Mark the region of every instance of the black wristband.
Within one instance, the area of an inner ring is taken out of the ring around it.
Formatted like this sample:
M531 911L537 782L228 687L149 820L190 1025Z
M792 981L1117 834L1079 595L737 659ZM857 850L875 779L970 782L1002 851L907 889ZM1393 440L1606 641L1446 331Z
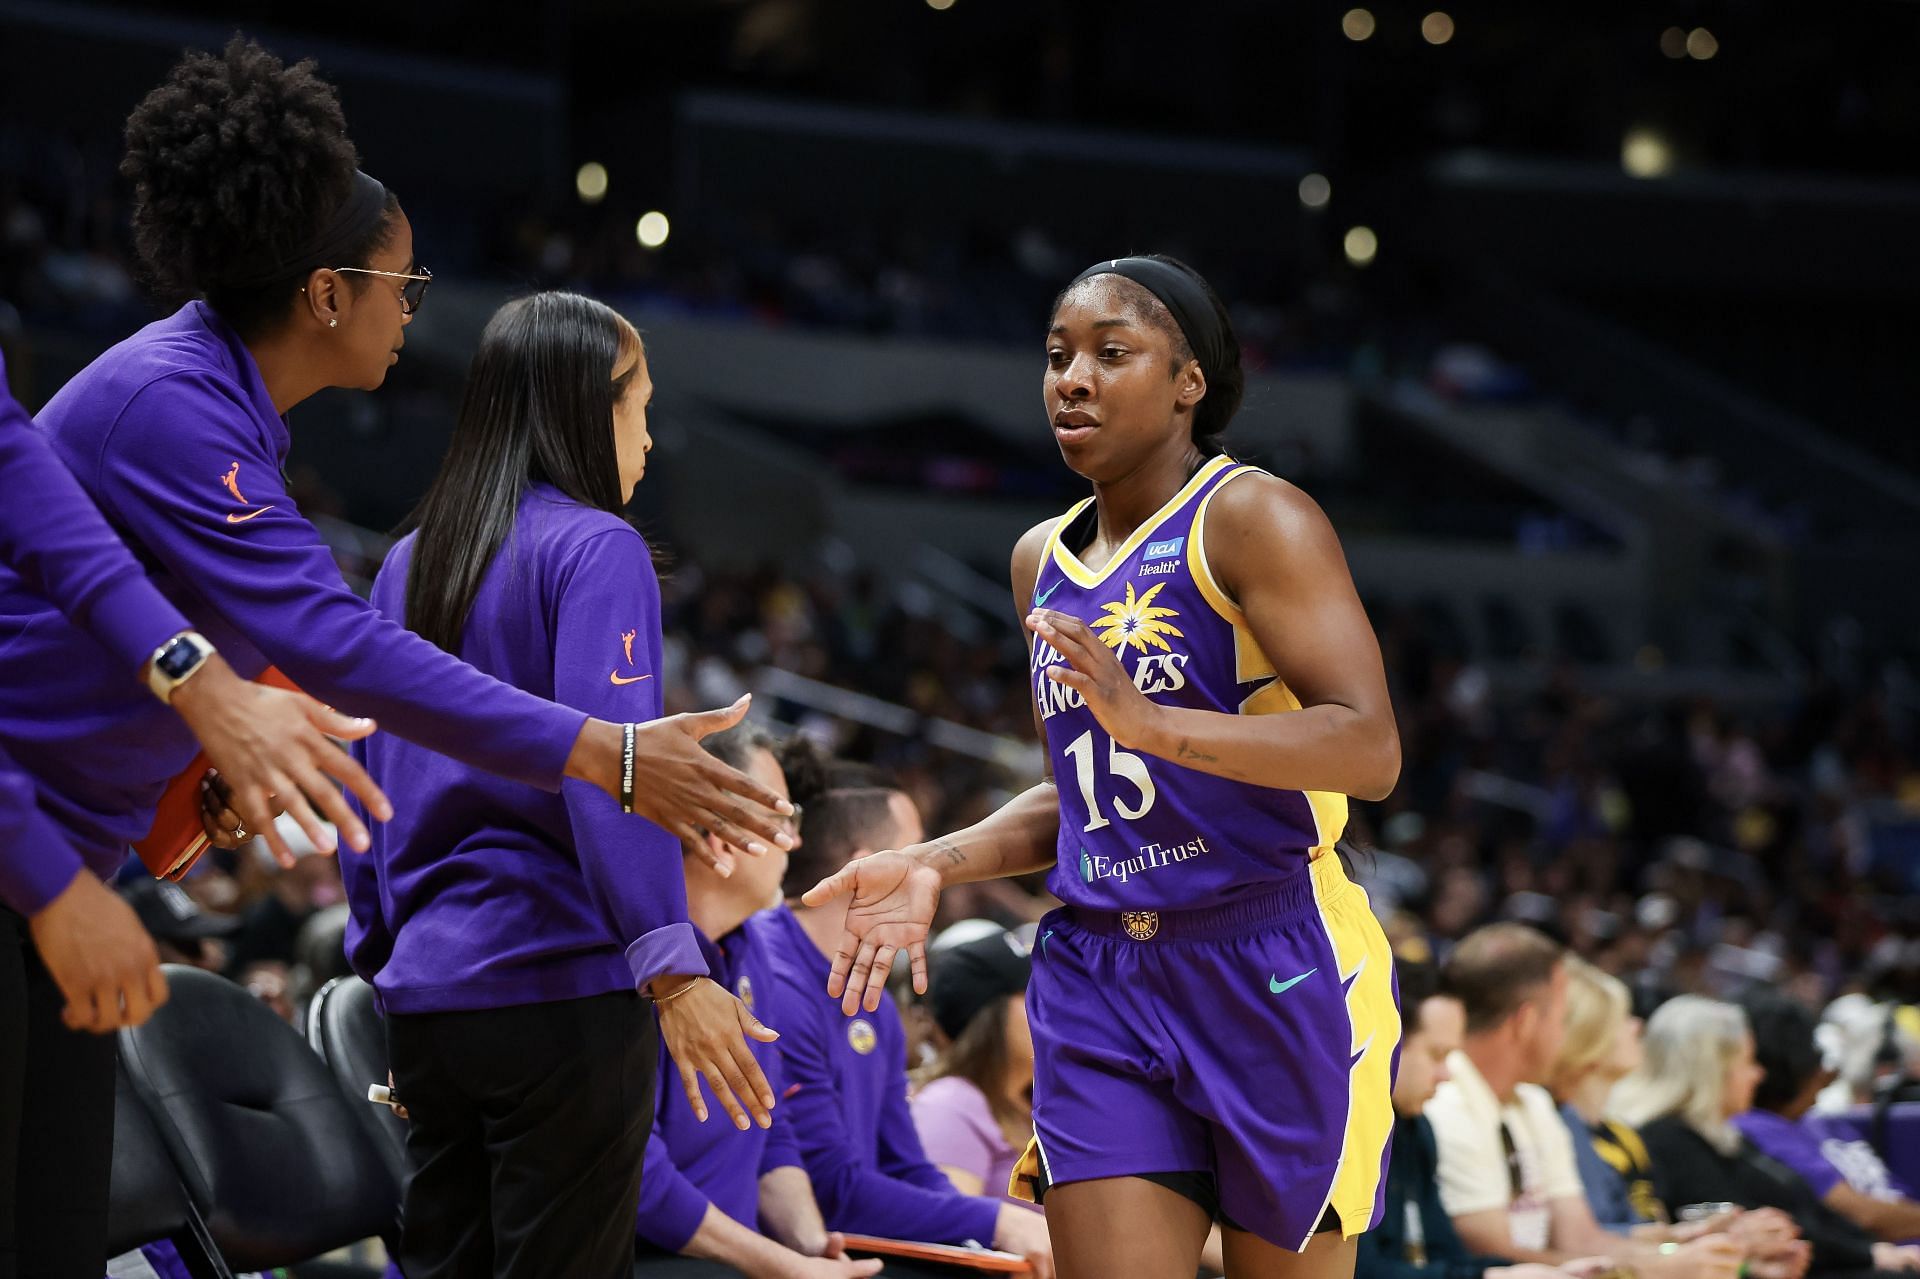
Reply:
M620 803L623 813L634 813L634 797L636 725L630 722L623 725L623 744Z

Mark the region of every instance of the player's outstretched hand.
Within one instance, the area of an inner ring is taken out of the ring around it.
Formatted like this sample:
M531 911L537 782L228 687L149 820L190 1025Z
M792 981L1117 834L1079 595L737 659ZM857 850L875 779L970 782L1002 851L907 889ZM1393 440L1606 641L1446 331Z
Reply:
M371 842L365 827L346 802L339 785L352 791L376 820L388 820L393 813L389 800L357 761L330 739L357 740L375 732L373 720L344 716L305 694L241 680L217 654L200 671L174 691L171 704L200 741L212 763L227 783L233 807L249 833L261 836L284 867L293 865L294 854L274 828L273 815L284 810L296 819L317 850L334 852L335 836L322 822L331 822L351 848L364 852Z
M1103 729L1123 748L1138 749L1146 738L1149 723L1159 708L1139 690L1122 665L1116 652L1079 618L1050 609L1034 609L1024 621L1029 630L1060 653L1069 666L1051 665L1046 668L1047 677L1079 692Z
M896 952L906 949L911 957L914 990L924 994L927 988L926 945L942 888L939 873L908 851L883 851L857 859L806 892L801 899L806 906L819 906L845 895L850 899L845 925L828 982L829 996L842 999L843 1012L850 1017L863 1005L869 1013L878 1009Z
M749 1037L766 1043L777 1040L778 1034L758 1021L738 997L704 976L690 979L693 988L680 993L684 979L668 977L656 983L671 986L657 996L661 1037L677 1068L690 1105L698 1121L705 1123L709 1113L699 1086L702 1077L738 1130L747 1130L756 1121L761 1128L769 1128L775 1101L773 1091L746 1041Z

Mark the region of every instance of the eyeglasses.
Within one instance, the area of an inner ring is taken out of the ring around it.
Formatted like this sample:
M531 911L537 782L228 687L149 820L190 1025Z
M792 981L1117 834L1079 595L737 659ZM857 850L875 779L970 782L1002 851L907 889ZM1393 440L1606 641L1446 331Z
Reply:
M329 268L339 273L358 273L398 279L408 281L401 287L401 298L404 314L411 315L417 313L429 285L433 277L431 271L423 267L414 272L395 272L366 268L345 267L341 268Z

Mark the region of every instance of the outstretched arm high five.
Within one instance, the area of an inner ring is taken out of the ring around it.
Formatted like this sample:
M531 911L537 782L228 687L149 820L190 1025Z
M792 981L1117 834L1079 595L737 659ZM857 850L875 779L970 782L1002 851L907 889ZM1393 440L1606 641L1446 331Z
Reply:
M902 948L910 954L915 991L927 991L925 947L942 890L949 885L1016 875L1045 868L1054 862L1058 832L1058 802L1049 767L1046 778L970 828L904 849L883 851L854 861L803 894L803 904L817 907L843 896L850 897L845 929L835 954L828 989L850 1017L863 1005L870 1012L878 1009L893 958ZM1052 521L1031 528L1016 544L1010 574L1016 613L1023 618L1028 612L1046 540ZM1042 732L1036 710L1036 732Z

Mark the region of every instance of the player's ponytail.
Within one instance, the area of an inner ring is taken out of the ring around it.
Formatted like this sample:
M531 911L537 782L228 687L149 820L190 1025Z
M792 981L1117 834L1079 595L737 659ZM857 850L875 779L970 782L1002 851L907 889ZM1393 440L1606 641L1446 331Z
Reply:
M1207 384L1206 394L1194 410L1192 437L1195 445L1204 455L1215 456L1225 452L1224 435L1243 402L1245 388L1245 377L1240 348L1228 311L1211 286L1199 273L1169 257L1154 256L1178 267L1190 275L1205 295L1221 334L1213 359L1215 366L1201 365Z

